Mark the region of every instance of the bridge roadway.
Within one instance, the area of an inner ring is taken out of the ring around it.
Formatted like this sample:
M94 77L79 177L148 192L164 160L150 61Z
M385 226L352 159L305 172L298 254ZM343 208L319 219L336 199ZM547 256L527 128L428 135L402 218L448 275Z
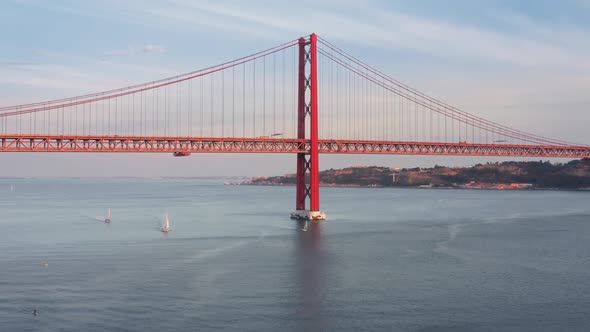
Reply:
M310 139L268 138L173 137L109 136L14 135L0 135L0 152L91 152L114 153L173 153L178 156L184 156L193 153L309 153L311 146ZM346 140L325 140L319 139L319 153L342 154L377 154L422 155L490 156L531 157L580 158L590 158L590 146L531 145L523 144L488 144L460 142L454 143L424 142L380 141Z

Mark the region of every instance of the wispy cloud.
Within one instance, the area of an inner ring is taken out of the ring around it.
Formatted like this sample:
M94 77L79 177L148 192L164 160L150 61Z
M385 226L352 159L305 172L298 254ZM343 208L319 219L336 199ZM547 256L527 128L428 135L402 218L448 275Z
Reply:
M173 75L178 72L174 69L129 63L103 63L91 65L69 65L22 63L13 63L9 65L0 66L0 84L4 93L0 95L1 105L4 106L43 100L44 98L51 99L87 93L109 90L115 87L122 87Z
M141 9L162 20L174 20L184 22L196 22L200 26L252 33L274 37L279 32L290 32L295 36L313 31L333 39L362 44L368 44L374 47L404 49L438 57L449 57L475 61L495 62L529 67L550 66L561 66L578 69L590 70L590 65L587 60L590 55L590 49L570 46L583 44L588 45L588 29L573 26L553 25L544 25L522 16L513 16L511 23L519 28L516 32L502 32L465 24L448 22L436 18L413 15L402 11L382 8L378 6L363 6L362 10L356 5L348 3L349 8L337 12L322 7L309 11L302 17L293 15L290 7L286 6L278 10L255 3L245 7L241 3L197 2L182 0L173 0L164 5L153 7L148 6ZM567 43L562 39L565 35L567 39Z
M124 49L126 50L111 50L103 52L102 55L104 57L121 57L128 56L132 53L130 50Z
M70 92L71 91L99 91L117 85L124 84L124 82L107 74L101 74L93 70L82 70L75 67L69 66L45 64L24 64L0 69L0 84L7 84L19 87L33 87L39 89L50 89L54 92L61 90Z
M113 15L109 12L65 4L48 6L45 2L27 2L43 7L75 14L124 21L134 24L140 24L157 29L167 29L171 27L187 30L201 30L206 27L214 34L214 30L234 32L240 35L275 40L294 37L314 31L330 39L368 45L375 48L401 49L437 57L458 59L477 62L493 62L527 67L560 66L568 68L589 70L590 45L587 37L590 33L590 29L569 24L541 23L521 14L504 11L502 19L514 28L500 30L429 16L419 15L401 10L386 2L374 1L363 3L330 0L307 2L305 15L294 15L302 7L295 3L271 1L251 1L246 7L242 1L205 1L171 0L138 2L134 1L119 2L104 0L118 15ZM161 52L165 49L159 44L147 44L141 47L141 52ZM108 51L106 56L120 56L132 54L136 49ZM580 6L586 5L588 1L578 0Z
M154 44L145 44L141 49L142 52L145 53L161 53L165 51L165 49L162 45Z
M127 57L135 55L144 54L157 53L161 53L165 52L165 47L159 44L146 44L139 46L131 46L125 49L113 50L109 50L102 53L102 60L106 60L108 58L123 57Z

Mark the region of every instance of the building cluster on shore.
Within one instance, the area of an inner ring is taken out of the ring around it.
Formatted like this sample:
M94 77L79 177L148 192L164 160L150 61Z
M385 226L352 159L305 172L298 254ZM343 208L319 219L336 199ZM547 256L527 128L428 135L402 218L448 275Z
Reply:
M534 188L533 184L527 183L485 183L472 181L459 187L466 189L486 189L507 190L517 190L532 189Z

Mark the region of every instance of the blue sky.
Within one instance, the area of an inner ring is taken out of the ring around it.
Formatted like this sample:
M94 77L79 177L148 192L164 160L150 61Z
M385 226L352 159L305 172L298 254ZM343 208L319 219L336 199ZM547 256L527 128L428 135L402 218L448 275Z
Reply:
M9 105L75 95L156 79L222 62L313 32L318 34L402 81L469 112L537 134L590 144L590 134L587 130L590 104L590 0L550 1L335 1L251 1L129 0L125 1L5 0L0 3L0 105ZM2 154L3 174L19 176L56 175L247 175L278 174L294 171L293 156L200 155L189 158L173 158L162 155L90 155ZM393 156L388 157L348 156L323 156L321 168L369 164L401 166L444 164L470 164L489 159Z

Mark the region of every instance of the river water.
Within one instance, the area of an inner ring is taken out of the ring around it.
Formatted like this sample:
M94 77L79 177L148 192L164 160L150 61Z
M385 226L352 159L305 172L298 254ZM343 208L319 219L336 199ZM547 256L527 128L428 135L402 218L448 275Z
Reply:
M396 330L401 331L577 331L590 330L590 192L429 190L376 188L322 188L322 208L330 218L327 222L310 224L307 230L287 217L294 204L294 187L223 186L223 180L183 179L0 179L0 331L350 331ZM168 236L158 231L168 208L172 227ZM107 208L112 208L112 224L103 223Z

